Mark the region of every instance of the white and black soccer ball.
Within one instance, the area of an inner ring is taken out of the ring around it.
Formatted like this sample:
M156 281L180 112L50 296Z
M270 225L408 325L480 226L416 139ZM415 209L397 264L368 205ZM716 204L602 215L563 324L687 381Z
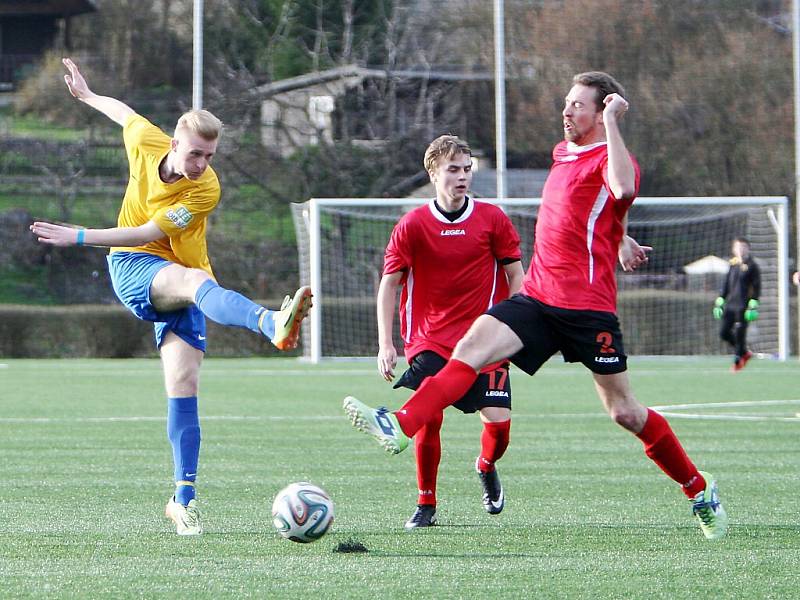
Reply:
M329 530L334 518L334 505L330 497L322 488L307 482L295 482L282 489L276 496L272 508L273 524L281 536L292 541L300 543L308 543L318 540Z

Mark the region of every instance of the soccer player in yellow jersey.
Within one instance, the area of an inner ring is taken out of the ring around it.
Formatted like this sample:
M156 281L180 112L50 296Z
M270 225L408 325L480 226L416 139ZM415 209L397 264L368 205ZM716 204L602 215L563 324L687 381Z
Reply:
M107 229L84 229L40 222L30 226L40 242L57 246L85 245L110 247L109 270L116 295L138 318L154 322L156 342L162 358L168 402L167 431L173 451L176 488L166 507L166 515L174 521L178 535L196 535L203 532L195 495L195 485L200 444L200 430L197 403L199 370L206 347L205 316L224 325L246 327L268 338L282 351L296 347L301 323L311 306L311 289L303 286L276 311L266 309L234 291L221 288L214 279L207 252L206 233L207 218L219 201L221 187L211 164L223 124L207 110L189 111L179 118L172 139L121 101L92 92L75 64L68 58L62 60L68 72L64 80L72 95L121 125L130 169L129 180L116 227Z

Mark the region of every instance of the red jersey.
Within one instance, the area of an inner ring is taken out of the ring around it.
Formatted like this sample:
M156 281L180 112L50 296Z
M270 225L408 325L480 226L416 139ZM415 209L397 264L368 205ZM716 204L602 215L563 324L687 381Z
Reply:
M550 306L569 309L615 312L617 288L615 274L619 246L623 233L623 219L633 200L618 200L611 194L608 179L608 158L606 142L580 147L562 140L553 150L553 163L542 193L542 201L535 230L533 258L523 281L522 292ZM635 171L635 191L639 189L639 166L631 155Z
M453 349L475 319L496 303L508 297L508 283L502 261L521 259L518 235L510 220L501 209L492 204L467 199L467 209L454 221L448 220L437 208L433 200L403 216L394 229L385 252L384 275L403 271L400 308L401 332L406 357L409 361L420 352L430 350L449 359Z

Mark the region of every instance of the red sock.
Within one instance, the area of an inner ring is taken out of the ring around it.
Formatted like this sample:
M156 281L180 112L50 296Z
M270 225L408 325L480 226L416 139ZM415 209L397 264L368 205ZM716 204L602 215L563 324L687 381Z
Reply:
M648 409L648 416L642 431L636 435L643 442L646 455L650 458L671 478L680 484L687 497L692 498L705 488L706 482L685 452L670 426L664 417L655 411Z
M417 479L419 492L418 505L436 505L436 487L438 471L441 455L440 430L444 414L440 412L438 418L428 422L416 433L415 440Z
M511 421L510 420L499 422L485 422L481 438L481 453L477 462L477 466L480 471L485 473L493 471L495 468L494 463L502 457L508 447L510 438L510 429Z
M451 359L435 376L427 377L419 388L395 414L402 430L409 437L413 437L422 426L433 419L447 407L460 399L469 389L477 378L478 374L472 367L465 363L456 359Z

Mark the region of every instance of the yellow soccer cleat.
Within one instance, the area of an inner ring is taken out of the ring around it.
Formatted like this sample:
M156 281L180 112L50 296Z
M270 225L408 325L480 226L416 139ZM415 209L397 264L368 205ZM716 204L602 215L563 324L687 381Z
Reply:
M295 292L294 297L286 296L279 311L272 312L271 316L274 320L274 334L271 341L278 349L285 351L296 348L299 337L301 323L312 306L312 294L310 286L303 286ZM268 316L266 311L260 316L262 320ZM261 321L258 328L263 330Z

